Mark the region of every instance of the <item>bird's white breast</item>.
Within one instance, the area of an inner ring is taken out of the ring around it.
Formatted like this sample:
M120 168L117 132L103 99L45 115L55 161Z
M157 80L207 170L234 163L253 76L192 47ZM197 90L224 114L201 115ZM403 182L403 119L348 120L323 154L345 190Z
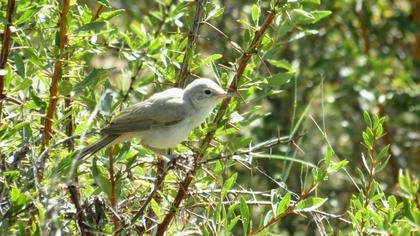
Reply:
M186 118L182 121L176 124L164 127L153 127L149 130L140 132L138 136L143 144L147 145L154 148L161 149L171 148L184 141L188 138L189 133L195 128L201 124L212 111L212 107L211 107L195 112Z
M178 144L187 139L189 132L194 128L191 123L191 118L187 118L182 121L176 124L164 127L153 127L149 130L139 133L139 137L142 143L151 147L159 149L163 149L175 147Z

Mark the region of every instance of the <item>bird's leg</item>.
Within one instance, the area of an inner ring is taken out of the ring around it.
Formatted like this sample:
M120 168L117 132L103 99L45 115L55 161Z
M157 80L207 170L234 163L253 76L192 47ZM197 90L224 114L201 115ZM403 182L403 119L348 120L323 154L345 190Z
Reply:
M166 170L170 167L175 165L176 161L176 158L172 154L163 152L164 151L151 147L147 146L147 148L148 148L156 153L160 159L164 161L165 165L164 164L164 169L166 169Z

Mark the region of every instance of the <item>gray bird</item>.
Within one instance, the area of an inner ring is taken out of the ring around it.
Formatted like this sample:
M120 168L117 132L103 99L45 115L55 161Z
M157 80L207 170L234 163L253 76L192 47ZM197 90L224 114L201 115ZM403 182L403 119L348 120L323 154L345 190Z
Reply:
M143 145L156 149L163 149L172 148L186 139L191 131L205 121L220 100L229 96L222 88L210 79L201 78L195 80L184 89L176 88L172 88L155 94L146 100L136 104L122 111L121 114L114 118L111 123L101 130L102 138L96 142L86 147L80 151L79 158L94 154L107 145L112 145L136 138L140 139Z

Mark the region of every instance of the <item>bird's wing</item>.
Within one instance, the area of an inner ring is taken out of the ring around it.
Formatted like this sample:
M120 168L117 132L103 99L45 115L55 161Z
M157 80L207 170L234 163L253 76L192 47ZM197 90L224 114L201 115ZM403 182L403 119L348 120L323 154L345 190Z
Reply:
M128 132L136 132L146 130L152 127L167 126L178 123L185 119L188 113L188 109L181 96L173 96L169 99L161 93L160 96L154 96L147 100L126 109L118 116L112 120L110 124L101 130L102 133L107 134L120 134Z

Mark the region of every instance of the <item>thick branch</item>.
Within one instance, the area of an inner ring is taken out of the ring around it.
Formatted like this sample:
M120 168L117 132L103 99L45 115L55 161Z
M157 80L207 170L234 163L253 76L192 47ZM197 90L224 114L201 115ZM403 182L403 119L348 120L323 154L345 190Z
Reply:
M196 0L196 9L193 24L188 36L188 43L186 47L182 64L178 76L176 83L176 87L181 87L182 89L185 85L186 77L188 74L188 63L193 55L194 54L194 50L200 27L203 16L204 10L207 0Z
M76 211L77 224L80 230L82 236L88 236L93 235L91 231L86 226L86 217L82 206L80 202L80 194L76 185L69 185L68 188L70 195L70 197L74 205L75 205Z
M11 33L10 27L12 24L12 17L14 9L15 4L15 0L8 0L7 11L6 16L7 20L7 24L6 24L3 38L1 54L0 59L0 70L4 69L7 63L8 58L9 54L10 45ZM4 91L4 76L2 72L0 75L0 118L1 116L2 106L3 100L5 96Z
M259 29L255 33L252 41L250 45L246 51L242 54L239 60L239 65L234 79L229 87L229 92L233 92L237 90L238 85L241 79L246 67L248 62L252 55L258 52L257 48L262 38L271 24L275 17L277 13L277 9L280 5L281 1L277 1L275 8L269 13L264 22ZM182 201L186 195L189 186L192 181L194 175L199 166L200 165L196 164L193 170L189 172L179 186L177 194L173 203L172 204L168 214L165 217L161 224L159 224L156 236L157 235L163 235L176 213ZM219 124L226 112L228 105L232 98L225 98L215 118L214 123ZM203 151L207 148L215 135L215 129L207 134L201 145ZM204 153L201 153L195 157L195 160L201 159Z
M43 138L42 149L48 144L52 136L52 129L53 117L56 109L58 98L58 82L61 72L62 68L62 60L64 53L65 46L67 43L67 29L66 20L70 5L70 0L63 0L62 9L60 14L59 29L59 53L56 58L55 61L53 73L51 80L50 91L50 99L48 107L46 116L44 122ZM43 169L45 164L44 162L40 164L38 177L41 181L43 177Z

